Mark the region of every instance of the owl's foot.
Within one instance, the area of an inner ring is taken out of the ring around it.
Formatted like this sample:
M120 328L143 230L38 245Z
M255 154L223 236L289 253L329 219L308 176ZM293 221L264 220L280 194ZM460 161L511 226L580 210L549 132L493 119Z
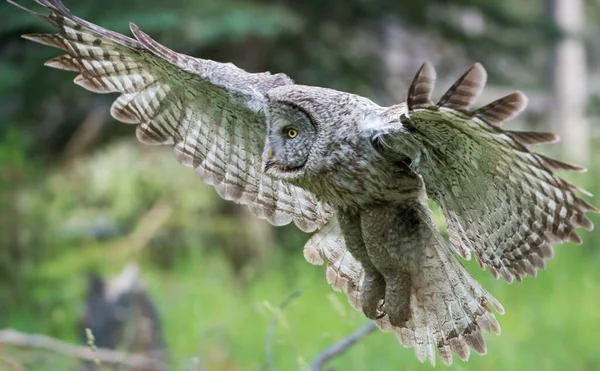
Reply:
M411 277L409 273L399 272L395 277L386 277L386 286L384 310L388 316L391 324L398 327L406 327L406 323L411 317L410 303L411 289Z
M386 313L382 310L386 289L386 283L384 277L379 272L376 271L372 272L366 272L363 281L361 293L362 299L362 309L365 315L370 319L374 320L383 317Z

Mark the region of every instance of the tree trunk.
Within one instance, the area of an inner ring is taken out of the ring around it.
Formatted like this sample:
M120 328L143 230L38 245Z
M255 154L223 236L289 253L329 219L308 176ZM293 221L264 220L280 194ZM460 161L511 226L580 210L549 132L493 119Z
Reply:
M589 126L585 116L586 102L588 96L586 82L587 75L586 66L586 53L582 37L585 18L584 13L584 0L549 0L549 8L556 25L564 34L556 43L554 54L553 79L554 101L552 119L553 128L562 138L562 151L565 156L575 161L586 162L588 158L589 144Z

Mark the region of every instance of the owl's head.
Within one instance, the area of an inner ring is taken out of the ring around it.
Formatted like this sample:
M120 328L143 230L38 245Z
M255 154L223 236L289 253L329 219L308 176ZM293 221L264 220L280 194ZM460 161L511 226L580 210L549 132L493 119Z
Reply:
M315 121L305 109L288 102L273 102L270 106L266 143L263 158L264 169L265 173L290 180L305 176L313 147L318 137L318 127Z
M292 182L322 175L324 171L331 170L331 165L338 162L336 156L344 156L342 148L353 148L352 142L357 140L360 123L365 118L365 112L372 112L377 105L365 98L329 89L295 85L290 85L274 89L269 92L269 101L267 135L263 158L264 173Z

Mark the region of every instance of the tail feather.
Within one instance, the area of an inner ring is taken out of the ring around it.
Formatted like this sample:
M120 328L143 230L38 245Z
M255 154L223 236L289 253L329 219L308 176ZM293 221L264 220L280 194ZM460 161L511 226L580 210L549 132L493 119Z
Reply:
M412 280L410 304L411 318L402 326L392 325L388 315L376 320L377 326L384 331L394 332L398 340L404 347L413 348L417 358L422 362L428 359L432 365L436 365L435 348L444 365L452 365L454 352L463 360L469 359L471 349L480 354L485 354L487 350L482 334L489 332L500 333L500 327L491 309L503 314L504 310L500 303L491 295L471 276L454 255L440 235L438 241L421 252L427 257L421 269L415 272ZM320 265L327 262L327 280L336 290L346 293L352 306L359 311L362 307L360 290L364 273L362 266L348 253L336 217L331 220L325 227L313 235L304 247L304 254L309 262Z
M413 279L415 283L414 292L414 299L411 304L415 331L415 353L419 356L430 353L430 347L435 346L442 361L449 366L452 362L451 352L455 353L463 360L468 360L471 348L479 354L485 354L487 350L481 333L489 332L500 333L500 326L492 312L492 308L502 315L504 310L500 303L477 282L460 263L443 240L437 244L427 247L424 253L428 257L427 262Z

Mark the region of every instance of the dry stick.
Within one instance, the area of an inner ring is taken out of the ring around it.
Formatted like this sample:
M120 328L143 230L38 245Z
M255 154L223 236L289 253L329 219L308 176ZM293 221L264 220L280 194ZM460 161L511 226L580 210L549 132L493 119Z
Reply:
M22 371L24 370L22 366L16 361L12 360L12 359L5 356L0 355L0 366L3 364L7 367L9 367L8 370L13 371ZM1 366L0 369L4 370L7 368L3 368Z
M131 254L141 251L148 245L152 239L166 223L173 212L173 208L166 198L164 198L154 203L150 210L149 210L139 219L135 228L128 237L127 246L125 250L126 253Z
M93 141L97 139L101 132L102 127L108 120L108 109L105 105L101 105L90 112L81 125L79 125L77 129L64 147L61 156L65 161L70 161L85 152Z
M353 333L334 344L317 355L310 364L310 371L320 371L326 363L352 346L364 337L374 331L377 328L374 321L369 321Z
M87 346L79 346L67 343L44 335L36 334L25 334L12 329L0 330L0 344L3 344L12 346L48 350L59 354L84 360L93 361L98 360L103 363L121 365L131 368L138 368L150 371L153 370L163 370L167 367L160 361L146 356L126 353L107 349L99 348L94 351Z
M292 300L298 297L302 294L302 290L297 290L289 295L286 299L279 304L276 311L274 311L268 324L267 333L265 341L266 365L270 371L275 371L275 367L272 358L271 347L272 339L275 328L277 322L278 316L283 310L286 306L290 304Z

